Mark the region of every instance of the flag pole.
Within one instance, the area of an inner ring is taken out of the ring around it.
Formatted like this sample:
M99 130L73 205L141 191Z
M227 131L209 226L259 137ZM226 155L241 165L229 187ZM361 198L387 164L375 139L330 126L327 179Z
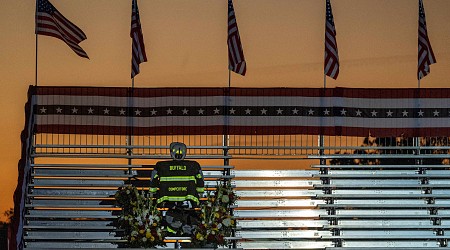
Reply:
M132 136L130 132L128 135L128 137L127 144L128 148L127 152L130 157L132 154L132 150L131 148L132 144L131 139L132 141ZM132 157L128 158L129 171L131 175L131 166L132 162L131 158ZM133 91L134 87L134 76L132 76L131 87L131 91ZM131 129L129 131L131 132L133 124L132 123L132 117L130 120ZM133 0L132 2L132 14L133 12ZM130 107L129 111L130 110L132 111L131 107ZM133 74L133 70L132 68L132 72ZM133 100L129 101L132 102L132 101ZM129 115L131 115L130 113ZM133 44L133 41L132 42ZM132 52L133 54L133 51Z
M416 149L416 155L420 155L420 137L418 135L414 138L414 142ZM420 165L422 164L422 160L419 158L417 158L416 161L416 165ZM418 80L418 90L420 93L421 84L420 77ZM420 95L419 96L420 98Z
M38 36L36 33L35 38L35 86L38 86Z
M133 111L132 110L133 104L134 76L132 77L131 92L129 103L130 108L128 109L130 112L129 117L129 123L130 127L127 140L127 147L128 145L127 153L128 157L129 156L128 160L129 170L128 168L129 174L131 174L131 170L132 160L131 156L133 155L133 148L132 150L133 141L132 143L133 137L133 119L131 115Z
M318 152L320 156L324 155L324 137L322 133L319 134L318 143L319 148ZM325 91L326 88L326 75L324 72L324 83L323 87ZM324 165L326 164L326 160L321 158L320 161L320 165ZM321 129L320 131L322 131Z
M318 143L319 148L318 153L319 155L323 155L324 151L323 149L324 143L324 138L322 133L319 134ZM323 81L323 85L324 91L326 88L326 74L325 69L324 67ZM321 158L320 161L320 165L324 165L326 164L326 160L325 160ZM324 61L326 58L326 50L324 50ZM326 49L326 40L324 40L324 45ZM325 33L326 31L326 23L325 25ZM321 129L320 131L322 131Z
M38 86L38 35L36 31L35 32L35 86ZM36 0L35 18L35 23L36 21L36 17L38 9L38 0ZM36 23L35 25L35 30L36 28Z

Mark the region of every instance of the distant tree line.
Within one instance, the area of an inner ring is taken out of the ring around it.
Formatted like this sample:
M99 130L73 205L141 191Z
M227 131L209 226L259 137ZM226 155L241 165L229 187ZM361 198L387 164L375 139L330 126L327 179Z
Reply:
M12 219L14 215L14 210L15 209L11 208L8 210L4 211L3 215L4 215L5 218L6 216L6 221L0 221L0 227L5 227L11 223L12 221Z
M362 147L368 147L365 149L357 149L353 151L353 154L362 156L367 155L393 155L393 157L387 157L379 158L373 157L367 158L363 157L359 158L337 158L330 160L330 164L335 165L401 165L416 164L417 158L412 157L410 158L396 158L395 155L436 154L449 154L449 150L440 148L443 146L449 146L450 139L447 137L437 137L421 138L420 141L421 148L419 152L415 149L409 148L401 148L404 147L408 147L414 145L415 138L411 137L372 137L374 138L366 137L363 141ZM421 164L426 165L440 165L449 163L449 158L436 157L438 158L425 158L421 159ZM340 151L335 153L340 154ZM347 155L350 153L343 153Z

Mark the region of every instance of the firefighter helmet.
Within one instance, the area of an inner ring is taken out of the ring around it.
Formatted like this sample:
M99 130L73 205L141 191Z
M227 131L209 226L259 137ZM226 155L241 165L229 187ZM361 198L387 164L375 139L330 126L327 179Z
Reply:
M184 160L184 159L186 155L187 148L185 144L180 142L172 142L170 145L170 154L173 160Z

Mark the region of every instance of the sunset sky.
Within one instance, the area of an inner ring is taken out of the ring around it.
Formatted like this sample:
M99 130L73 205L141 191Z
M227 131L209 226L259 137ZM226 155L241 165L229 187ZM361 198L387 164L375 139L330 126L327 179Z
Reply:
M139 0L139 6L148 62L141 65L141 72L135 79L135 87L224 87L228 85L227 44L227 0ZM245 77L233 73L231 81L232 87L323 87L324 28L325 22L325 0L233 0L247 66L247 73ZM417 87L417 56L418 0L332 0L332 4L340 59L340 73L337 81L327 78L327 87ZM52 37L38 36L38 86L131 86L130 72L131 50L130 26L131 12L131 0L50 0L63 15L82 29L88 38L79 45L89 54L90 60L79 57L63 42ZM2 173L0 177L0 213L12 207L12 197L17 181L17 163L20 157L20 133L24 125L24 108L28 86L35 84L35 0L3 0L0 10L0 70L1 76L0 109L2 120L0 124L1 137L0 142ZM437 60L431 67L431 73L421 81L421 86L433 88L450 86L450 0L424 0L429 37Z

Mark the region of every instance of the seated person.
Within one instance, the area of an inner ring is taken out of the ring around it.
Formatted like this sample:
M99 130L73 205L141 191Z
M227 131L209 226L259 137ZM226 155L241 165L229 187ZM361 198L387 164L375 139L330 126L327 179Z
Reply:
M150 184L150 191L156 199L157 206L163 208L169 209L165 215L166 224L168 232L178 236L190 236L198 223L198 213L193 209L199 206L199 197L204 191L204 180L202 171L198 162L185 160L186 153L187 149L185 143L173 142L170 146L171 161L159 161L152 172Z

